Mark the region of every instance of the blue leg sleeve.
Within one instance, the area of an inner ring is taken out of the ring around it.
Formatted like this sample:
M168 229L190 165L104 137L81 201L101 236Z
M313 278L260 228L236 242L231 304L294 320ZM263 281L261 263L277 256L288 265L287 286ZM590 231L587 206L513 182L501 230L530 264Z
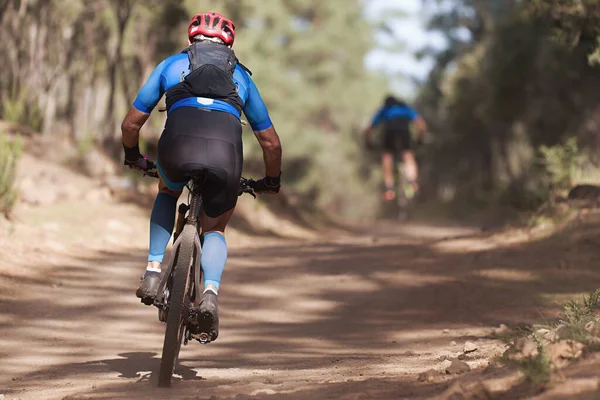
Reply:
M164 193L159 193L156 198L153 208L150 221L150 241L148 261L154 261L162 263L164 255L174 227L177 201L177 198Z
M222 274L223 273L227 257L227 246L225 238L222 234L215 232L209 232L205 234L203 243L201 261L205 287L208 285L214 285L218 290Z

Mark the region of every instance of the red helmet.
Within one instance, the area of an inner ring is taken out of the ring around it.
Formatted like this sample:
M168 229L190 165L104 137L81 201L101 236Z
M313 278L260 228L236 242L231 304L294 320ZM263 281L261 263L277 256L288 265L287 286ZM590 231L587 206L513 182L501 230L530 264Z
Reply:
M198 14L193 17L188 29L188 35L191 42L196 35L203 35L209 37L216 37L221 39L226 45L231 46L233 45L235 37L235 25L231 20L227 19L222 15L216 12L211 12L203 14Z

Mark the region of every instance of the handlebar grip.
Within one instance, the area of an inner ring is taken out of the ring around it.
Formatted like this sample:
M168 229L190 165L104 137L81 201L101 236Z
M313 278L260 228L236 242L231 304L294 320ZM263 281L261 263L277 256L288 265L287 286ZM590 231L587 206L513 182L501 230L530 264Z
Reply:
M247 193L251 195L255 198L256 198L256 193L255 195L253 184L256 182L251 179L249 179L241 178L238 192L238 196L240 196L245 193Z

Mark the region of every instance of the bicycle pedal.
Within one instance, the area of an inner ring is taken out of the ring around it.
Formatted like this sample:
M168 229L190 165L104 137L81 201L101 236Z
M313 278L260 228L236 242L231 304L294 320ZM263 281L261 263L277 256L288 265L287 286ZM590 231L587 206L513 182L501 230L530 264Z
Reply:
M140 300L142 304L149 306L154 305L154 298L146 297L142 297Z
M192 337L193 338L202 344L207 344L211 342L209 334L202 332L204 333L197 334L193 334Z

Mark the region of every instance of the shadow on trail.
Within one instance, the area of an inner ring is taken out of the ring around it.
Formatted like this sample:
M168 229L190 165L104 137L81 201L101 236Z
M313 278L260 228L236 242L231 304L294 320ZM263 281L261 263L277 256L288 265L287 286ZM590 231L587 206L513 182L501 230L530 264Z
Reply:
M148 352L130 352L118 354L119 358L101 360L96 362L88 363L81 366L98 364L105 365L111 370L120 373L119 378L141 378L141 381L149 381L154 384L158 381L155 377L160 367L160 354ZM182 380L187 381L202 380L195 370L185 366L185 359L182 359L175 371L175 374L181 376ZM151 370L151 372L145 374L143 373Z
M404 353L408 350L444 344L468 336L469 327L515 325L524 321L539 322L556 315L557 307L547 297L592 291L600 286L600 277L595 263L600 235L600 224L579 226L573 236L562 233L539 241L510 246L499 244L483 248L476 237L463 237L444 247L444 241L429 240L416 244L390 236L382 243L353 244L332 242L319 244L292 242L287 245L263 246L257 241L256 249L231 249L221 292L221 333L218 341L208 346L191 345L182 349L182 388L213 388L218 395L221 385L231 385L237 381L261 374L291 374L289 379L301 381L300 371L312 370L324 377L300 392L276 395L272 399L339 398L341 394L366 393L366 398L387 398L386 393L400 392L407 398L424 398L447 387L448 383L430 384L393 380L375 367L379 364L403 366L411 361ZM38 316L37 328L50 323L50 335L65 339L55 344L70 354L64 360L19 377L24 380L43 378L51 381L76 371L84 375L118 372L123 381L87 393L99 396L135 393L138 387L131 381L143 378L145 371L157 371L159 362L154 353L144 351L118 352L136 347L140 330L150 330L143 345L160 351L164 326L132 297L139 278L138 262L144 256L136 253L103 252L55 270L50 278L61 285L53 289L40 317L39 299L5 299L1 317L13 322L0 328L0 334L3 338L40 340L37 330L20 331L14 328ZM86 357L86 346L120 355L84 363L76 361ZM94 322L118 329L118 335L95 331L87 325ZM349 381L356 374L364 372L370 378L366 384ZM328 383L325 375L331 372L345 382ZM0 376L15 376L2 362ZM444 334L443 329L464 330L455 336ZM40 286L40 281L26 283L33 288ZM232 369L239 371L231 376L224 373Z

